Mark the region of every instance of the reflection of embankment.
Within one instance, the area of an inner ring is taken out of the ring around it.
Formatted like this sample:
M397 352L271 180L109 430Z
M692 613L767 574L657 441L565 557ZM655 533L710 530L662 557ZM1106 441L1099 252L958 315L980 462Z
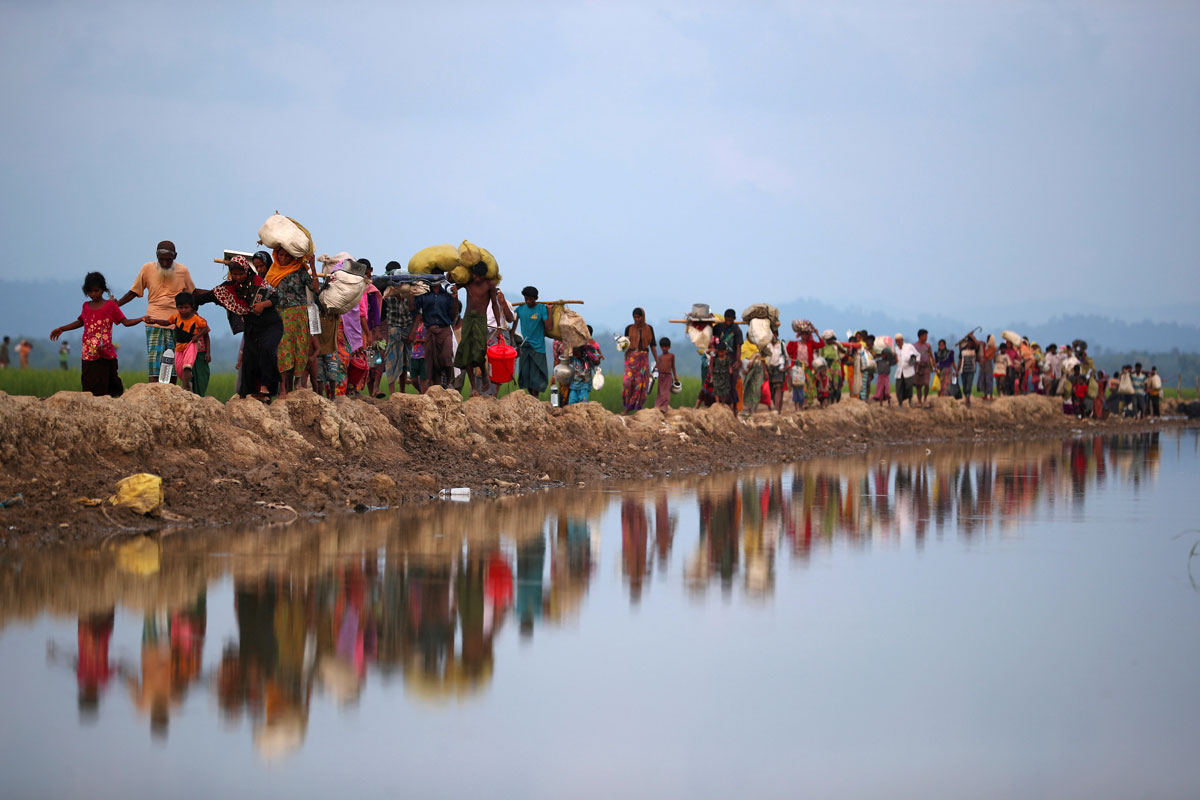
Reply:
M444 562L458 556L465 543L477 546L498 546L502 538L518 542L541 534L547 516L591 520L602 514L611 496L602 493L560 492L517 496L482 502L425 504L394 512L334 516L328 520L256 529L166 532L149 536L111 537L100 545L23 552L0 563L0 624L45 613L73 616L119 605L135 610L148 610L187 602L210 583L227 575L241 581L273 574L302 578L316 575L358 554L385 551L390 557L418 561Z

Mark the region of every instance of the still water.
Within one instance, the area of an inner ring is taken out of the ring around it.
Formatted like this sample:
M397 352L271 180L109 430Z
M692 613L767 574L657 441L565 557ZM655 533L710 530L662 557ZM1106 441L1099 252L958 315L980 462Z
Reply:
M6 797L288 796L539 797L933 796L938 797L1200 797L1200 538L1200 431L903 449L676 481L577 490L357 516L323 524L107 542L86 552L4 555L0 564L0 792Z

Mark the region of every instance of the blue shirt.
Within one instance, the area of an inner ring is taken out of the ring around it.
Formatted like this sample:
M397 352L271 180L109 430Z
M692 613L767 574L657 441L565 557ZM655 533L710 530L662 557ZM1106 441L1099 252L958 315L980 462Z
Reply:
M448 326L453 325L455 297L447 291L431 291L417 297L414 301L414 311L421 314L425 325L430 326Z
M522 337L526 340L535 352L545 353L545 323L549 313L547 306L539 302L532 307L525 303L516 306L516 315L520 321Z

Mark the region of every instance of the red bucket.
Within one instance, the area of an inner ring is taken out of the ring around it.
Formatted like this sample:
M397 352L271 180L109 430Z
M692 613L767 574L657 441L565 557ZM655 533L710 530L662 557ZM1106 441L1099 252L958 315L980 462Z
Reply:
M517 350L500 339L497 343L487 348L487 355L489 370L489 378L492 383L501 384L507 383L513 379Z
M364 385L368 370L368 365L366 359L360 356L356 355L350 358L347 374L349 387L355 390L359 390Z

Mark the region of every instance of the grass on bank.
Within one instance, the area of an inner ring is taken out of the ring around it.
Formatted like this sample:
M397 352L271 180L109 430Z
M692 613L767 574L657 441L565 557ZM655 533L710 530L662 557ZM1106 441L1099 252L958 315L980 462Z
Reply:
M17 369L0 369L0 390L11 395L27 395L46 398L60 391L81 391L80 369L61 370ZM605 386L600 391L592 391L590 399L599 402L608 410L619 413L623 410L621 380L619 375L605 375ZM232 373L213 373L210 379L207 395L224 402L233 395L236 387L236 375ZM689 407L695 404L700 388L700 379L684 377L681 381L684 390L672 397L671 407ZM121 371L120 376L126 388L138 383L145 383L149 379L144 371ZM500 397L518 389L514 381L500 387ZM652 405L657 388L653 388L647 405ZM550 391L542 393L542 399L549 400ZM381 388L387 393L386 380ZM410 385L409 393L416 392ZM464 389L464 397L470 395Z
M59 391L80 391L81 384L80 371L76 369L67 370L21 369L8 368L0 371L0 390L11 395L28 395L45 398ZM621 375L605 374L605 386L599 391L592 391L590 400L599 402L607 409L616 413L623 412ZM233 396L237 376L233 373L214 373L211 377L207 394L223 402ZM671 407L691 407L695 405L700 388L700 380L696 377L681 377L682 391L671 398ZM121 379L126 387L147 381L147 375L140 371L121 371ZM1193 400L1200 396L1195 389L1184 389L1181 396L1187 400ZM517 390L515 381L500 387L500 396ZM1174 398L1178 394L1173 387L1164 389L1165 398ZM647 406L652 406L657 388L650 393ZM549 391L542 393L542 399L548 400L550 395ZM416 391L410 386L409 393ZM382 388L386 392L386 381ZM469 395L464 389L464 397Z

